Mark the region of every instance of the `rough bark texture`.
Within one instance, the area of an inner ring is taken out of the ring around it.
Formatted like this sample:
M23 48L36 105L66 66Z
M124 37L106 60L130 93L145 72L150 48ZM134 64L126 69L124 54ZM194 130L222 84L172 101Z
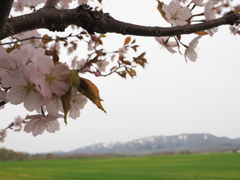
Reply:
M41 9L33 13L17 17L9 18L4 29L0 31L0 39L3 39L12 35L29 30L45 28L51 31L63 31L70 25L76 25L81 27L87 30L90 34L97 33L116 33L132 35L145 36L170 36L184 34L188 34L228 24L231 25L240 20L240 15L232 12L227 13L224 17L217 19L198 24L181 26L175 27L155 27L141 26L127 23L116 20L107 13L103 13L102 11L96 11L90 8L86 5L81 5L74 9L70 9L62 10L56 9L52 3L57 2L49 0L47 4Z
M0 9L0 30L2 30L4 28L9 15L13 2L13 0L1 0Z

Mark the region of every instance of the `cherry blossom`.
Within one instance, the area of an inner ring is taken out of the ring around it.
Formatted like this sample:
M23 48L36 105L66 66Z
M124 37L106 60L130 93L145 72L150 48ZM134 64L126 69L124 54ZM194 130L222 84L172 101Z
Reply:
M72 69L76 69L77 65L77 58L79 57L75 56L74 57L71 63L71 67Z
M27 0L30 1L30 6L36 6L42 3L45 3L47 1L45 0Z
M75 93L72 94L71 102L70 104L69 117L73 118L74 119L78 118L80 115L80 110L84 108L84 106L87 102L87 98L83 95L80 93L75 92Z
M206 3L204 11L204 15L207 21L214 19L215 19L216 14L217 12L215 8L214 7L214 3L212 1L208 1L210 2Z
M100 77L101 76L101 72L97 71L93 74L97 77Z
M116 54L113 54L111 57L111 61L113 62L116 56Z
M16 105L21 103L24 102L24 107L29 111L31 111L39 109L43 102L43 98L40 94L35 88L35 85L28 80L27 79L25 76L21 76L18 80L18 83L11 87L7 94L7 99L11 102L9 103L14 104Z
M36 48L30 44L25 44L27 45L22 45L20 49L20 50L24 51L25 49L27 52L27 56L29 56L24 58L28 59L27 63L30 62L36 62L38 57L43 56L44 56L45 52L46 51L42 48ZM17 50L16 48L15 50Z
M181 7L180 2L178 1L172 1L168 4L170 5L163 5L162 9L165 13L165 17L166 17L168 22L175 26L180 26L188 24L187 20L190 19L190 18L192 14L189 8L187 7Z
M69 68L64 64L60 63L56 65L55 66L53 60L49 57L47 56L43 56L38 58L37 64L37 68L33 69L30 73L30 80L37 85L36 87L39 92L46 98L52 98L53 93L54 93L59 96L65 95L64 94L70 89L70 85L66 81L70 74Z
M100 60L96 62L97 66L98 66L98 70L101 72L105 72L107 64L108 66L109 64L109 62L104 60Z
M155 37L155 40L164 47L171 53L176 53L176 52L173 48L178 46L178 45L176 41L169 41L169 38L171 37Z
M15 119L15 122L13 124L15 128L18 128L16 129L14 130L16 131L20 131L22 128L22 124L24 121L24 119L19 116L18 115Z
M70 76L70 70L67 64L61 63L60 53L60 47L65 47L70 55L78 48L77 40L69 41L69 37L77 37L79 41L87 43L88 55L85 57L74 56L70 67L80 73L89 72L97 77L102 76L102 72L105 72L109 64L109 60L117 66L110 67L110 74L116 73L125 78L125 72L133 72L137 61L143 68L146 60L143 53L137 57L133 57L133 63L128 63L128 60L120 61L126 58L125 56L130 49L136 52L138 47L134 41L128 42L122 47L114 51L108 52L102 47L103 43L101 36L91 35L82 30L79 34L64 37L58 34L52 36L51 33L47 33L47 38L41 39L42 35L36 30L32 30L14 35L3 40L4 48L0 46L0 97L1 109L4 104L9 102L14 105L23 104L26 110L31 111L35 110L40 114L36 115L28 116L24 119L19 116L15 118L15 121L9 125L6 129L0 130L0 141L4 142L7 128L20 131L23 123L27 123L24 128L27 133L31 133L35 136L42 134L45 130L51 133L58 131L61 128L57 118L67 117L67 113L63 109L63 105L70 105L68 117L76 119L80 116L80 112L84 107L87 101L87 97L80 93L77 89L79 77L75 79ZM222 6L228 6L224 0L219 1L215 0L210 1L196 0L173 0L167 5L158 0L158 9L164 18L173 26L180 26L202 21L209 21L215 19L217 13L223 15ZM197 58L196 47L199 41L202 36L197 36L186 46L182 35L177 36L165 37L155 37L155 40L164 47L171 53L181 52L181 47L186 48L184 55L185 59L195 62ZM13 5L13 11L25 12L25 10L38 11L42 6L38 4L47 2L47 0L14 0ZM58 0L57 8L67 9L75 3L80 5L88 3L94 0ZM239 34L238 24L236 23L234 27L230 27L234 34ZM217 32L217 28L206 30L211 36L215 32ZM67 93L67 100L61 97ZM7 24L6 28L11 25L11 19ZM4 43L9 39L14 41L9 43ZM198 12L201 7L204 12ZM76 83L68 82L72 80L78 82ZM16 14L10 14L10 18ZM199 34L206 34L201 31ZM197 12L193 14L196 8ZM23 19L27 16L22 16ZM202 20L203 16L206 19ZM118 59L116 63L115 59Z
M85 67L86 63L87 63L85 59L81 59L80 61L77 61L77 64L76 68L79 69L83 69Z
M20 11L21 13L24 9L24 7L26 7L28 5L26 1L27 0L18 0L15 2L13 2L13 7L15 11Z
M55 133L56 131L60 130L60 125L57 119L64 116L60 115L55 116L49 115L48 116L42 115L33 115L31 116L27 116L26 119L30 119L30 121L25 125L24 130L25 131L28 133L31 133L32 131L32 135L35 136L42 134L45 130L51 133Z
M71 0L59 0L59 4L62 6L60 8L64 9L69 8L69 4L73 1Z
M203 5L202 2L204 0L192 0L192 1L195 5L199 6Z
M17 38L21 40L24 39L26 39L30 37L39 37L37 38L41 37L41 34L36 30L30 30L32 31L23 32L16 35L14 36ZM29 40L25 40L21 42L24 44L30 44L35 47L38 47L43 43L39 40L41 39L36 39L32 38L32 39L30 38Z
M126 47L124 45L123 47L118 49L118 54L120 55L124 55L127 51Z
M88 51L93 51L94 49L94 45L93 47L94 41L92 40L91 39L88 43Z
M76 55L72 61L71 66L74 70L75 69L81 70L81 73L84 73L89 71L90 69L87 65L86 67L87 61L84 59L79 60L81 61L77 60L77 59Z
M0 142L4 142L5 136L6 138L7 132L5 128L4 130L0 130Z
M190 42L188 47L185 51L185 54L184 55L187 62L187 58L188 59L191 61L195 62L197 58L197 54L195 50L196 47L199 41L199 39L203 36L198 36L196 37Z
M4 91L3 92L0 88L0 103L4 104L8 102L8 101L6 97L6 93L8 92ZM5 106L3 104L1 107L0 105L0 109L4 109Z
M208 1L210 2L206 3L204 11L204 15L207 21L212 20L216 18L217 11L214 7L214 3L212 1ZM218 28L217 27L210 30L207 30L207 31L211 36L218 31Z
M60 110L61 113L62 111L63 113L62 100L61 102L61 97L54 95L53 95L51 99L46 99L45 102L46 108L48 113L54 116L57 116Z
M230 28L229 26L230 31L235 35L239 33L239 30L235 27L231 26Z
M25 7L31 7L36 6L42 3L46 2L46 0L15 0L17 1L13 3L14 10L16 11L20 11L22 12L24 8Z
M6 97L7 92L5 91L0 90L0 101L8 102L8 101Z
M18 82L18 78L20 77L23 72L24 67L27 60L27 51L12 51L11 53L7 53L4 48L0 47L0 55L1 53L0 60L0 73L2 87L10 87Z
M78 4L87 4L88 2L88 0L78 0Z

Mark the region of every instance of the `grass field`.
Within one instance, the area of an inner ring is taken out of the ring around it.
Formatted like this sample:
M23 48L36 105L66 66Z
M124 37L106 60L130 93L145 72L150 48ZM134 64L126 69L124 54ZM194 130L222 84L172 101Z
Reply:
M236 153L234 154L216 154L182 155L160 156L131 157L123 158L110 158L88 159L77 159L57 160L7 161L0 162L0 180L27 180L25 179L33 180L77 180L240 180L240 153Z

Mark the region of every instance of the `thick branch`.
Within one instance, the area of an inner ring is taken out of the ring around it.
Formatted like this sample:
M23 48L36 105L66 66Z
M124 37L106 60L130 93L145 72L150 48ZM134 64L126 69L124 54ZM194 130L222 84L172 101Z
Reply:
M13 0L1 0L0 5L0 30L2 30L4 28L9 15L13 2Z
M51 31L63 31L70 25L76 25L81 27L85 29L90 33L109 33L107 32L116 33L143 36L170 36L184 34L188 34L200 31L214 28L219 26L228 24L231 25L240 20L240 15L232 12L228 13L224 17L217 19L198 24L181 26L175 27L155 27L141 26L123 22L114 19L108 14L101 11L95 11L90 8L86 5L82 5L75 9L65 10L60 10L55 8L51 6L47 6L35 12L30 14L17 17L11 18L7 21L8 28L4 31L0 31L0 39L22 32L35 29L45 28ZM47 2L51 2L50 0Z
M228 13L224 17L209 21L197 24L181 26L173 27L157 27L141 26L133 24L121 22L112 18L109 18L108 25L109 26L101 27L95 27L97 28L93 31L104 33L109 32L113 32L123 34L125 34L143 36L171 36L185 34L189 34L201 31L210 29L223 25L232 25L240 19L240 16L239 16L232 12Z

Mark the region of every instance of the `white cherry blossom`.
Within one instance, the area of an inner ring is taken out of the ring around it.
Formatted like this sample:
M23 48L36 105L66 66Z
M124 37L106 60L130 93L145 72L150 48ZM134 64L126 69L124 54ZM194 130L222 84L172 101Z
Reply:
M60 113L58 112L63 112L63 108L62 104L61 97L54 95L53 95L51 99L46 99L45 101L46 109L48 113L54 116L56 116Z
M24 7L28 6L28 3L30 3L25 0L18 0L15 2L13 2L13 7L15 11L20 11L21 13L24 9Z
M30 121L25 125L24 130L25 131L28 133L32 133L33 136L36 136L42 134L45 130L51 133L55 133L53 132L60 130L60 125L57 119L64 116L60 115L55 116L49 115L48 116L42 115L33 115L31 116L27 116L26 119L30 119Z
M0 101L8 102L8 99L6 97L7 92L5 91L0 90Z
M35 84L38 91L46 98L52 98L53 93L54 93L59 96L63 95L70 89L70 85L66 81L70 74L69 68L64 64L60 63L56 65L55 66L53 61L50 57L46 56L43 56L38 58L37 64L37 68L33 69L30 73L30 80Z
M88 0L78 0L78 4L87 4L88 2Z
M207 3L206 3L204 11L204 15L206 19L206 21L212 20L216 18L217 11L214 7L214 2L210 1ZM216 26L215 28L208 30L207 31L211 36L218 31L218 29Z
M71 100L69 112L69 117L73 118L74 119L78 118L80 115L80 110L84 108L84 106L87 102L87 98L85 96L80 93L73 93Z
M28 31L20 33L15 35L15 37L21 40L29 38L33 38L32 39L30 39L22 41L23 44L30 44L35 47L39 47L42 43L43 42L39 39L34 38L31 37L35 37L40 38L41 36L41 34L36 30L30 30L32 31Z
M127 51L126 47L124 45L123 47L118 49L118 54L120 55L124 55Z
M15 105L19 104L23 102L24 103L24 107L29 111L31 111L39 109L43 102L43 98L37 90L36 92L35 86L34 84L27 80L27 78L22 75L18 80L18 83L11 87L6 96L10 103Z
M195 62L197 58L197 54L195 50L196 47L199 41L199 39L203 36L199 36L195 37L189 44L189 47L185 50L185 54L184 55L187 62L187 58L188 59L191 61Z
M98 71L103 72L105 72L106 68L107 65L108 67L109 62L104 60L100 60L96 62L96 63L98 67Z
M215 8L214 7L214 3L212 1L208 1L210 2L206 3L204 10L204 15L207 21L215 19L217 12Z
M0 73L1 83L2 87L10 87L15 84L18 83L18 79L21 75L22 74L25 67L28 55L27 56L27 51L12 51L11 53L7 53L5 49L1 47L0 48L0 55L1 53L0 60Z
M176 52L173 48L178 46L178 45L176 41L169 41L169 37L155 37L155 40L165 48L171 53L176 53Z
M192 1L195 5L199 6L203 5L202 2L204 0L192 0Z
M193 15L188 7L181 7L180 2L178 1L171 1L169 4L169 5L164 4L162 8L162 9L165 13L165 17L166 17L168 22L175 26L180 26L188 24L187 20Z
M16 129L14 130L16 131L20 131L22 128L22 124L24 121L24 119L19 116L18 115L15 119L15 122L13 124Z

